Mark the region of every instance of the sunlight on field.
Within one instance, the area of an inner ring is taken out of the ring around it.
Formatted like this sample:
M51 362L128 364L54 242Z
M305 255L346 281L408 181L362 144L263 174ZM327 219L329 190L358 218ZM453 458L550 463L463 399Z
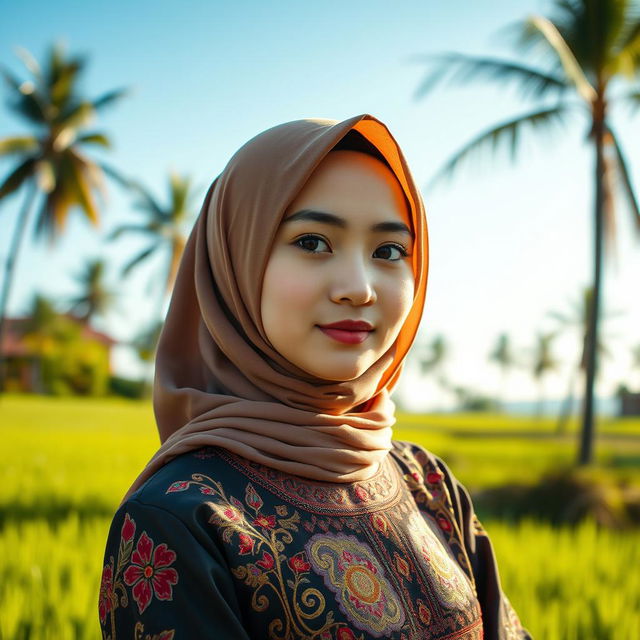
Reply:
M126 489L159 445L150 404L120 400L91 400L15 397L2 398L0 409L6 446L0 453L0 609L0 639L98 639L97 597L105 542L111 516ZM528 520L515 525L492 520L483 522L492 539L505 591L535 640L630 640L640 626L640 573L629 568L640 566L640 542L637 530L621 531L599 530L588 521L578 527L557 529ZM576 446L573 431L563 438L551 437L555 424L526 419L469 415L461 416L401 416L394 432L397 439L417 441L445 459L456 475L469 487L482 487L513 481L535 481L541 472L558 464L571 464ZM638 421L613 421L600 429L604 435L597 449L599 465L614 459L624 462L610 472L625 474L638 481L638 466L626 462L638 459L640 425Z

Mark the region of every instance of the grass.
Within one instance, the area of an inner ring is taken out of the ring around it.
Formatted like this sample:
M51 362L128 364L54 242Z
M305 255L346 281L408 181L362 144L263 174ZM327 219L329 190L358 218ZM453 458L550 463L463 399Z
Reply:
M111 517L126 489L159 445L150 403L114 399L94 400L9 396L0 399L0 412L5 445L0 455L0 640L98 639L97 598L104 546ZM525 519L516 525L492 520L483 522L493 542L505 590L523 622L537 640L627 640L635 636L640 623L640 545L637 530L615 531L599 529L588 520L575 527L554 528L547 524ZM568 435L556 437L554 421L470 414L399 417L394 437L418 442L445 459L458 478L472 490L514 482L534 482L547 470L574 463L577 424L570 424ZM640 486L640 420L599 421L596 466L601 472Z

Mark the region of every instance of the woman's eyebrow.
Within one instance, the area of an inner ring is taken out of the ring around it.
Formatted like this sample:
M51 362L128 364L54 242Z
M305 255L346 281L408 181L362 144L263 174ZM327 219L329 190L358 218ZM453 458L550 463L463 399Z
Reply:
M335 226L341 228L345 228L349 225L346 220L334 214L310 209L303 209L282 220L282 224L301 220L318 222ZM372 225L371 230L375 232L397 232L404 233L413 238L413 234L405 223L397 221L386 221Z

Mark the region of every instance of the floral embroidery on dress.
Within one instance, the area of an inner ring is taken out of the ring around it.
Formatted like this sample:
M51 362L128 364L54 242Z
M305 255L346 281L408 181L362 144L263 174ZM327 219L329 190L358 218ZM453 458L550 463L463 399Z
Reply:
M178 582L178 575L176 570L168 567L176 560L176 553L168 549L166 544L162 543L154 548L153 541L144 531L138 540L136 548L131 557L131 565L124 571L124 578L125 584L132 587L132 596L138 607L139 613L143 613L150 603L153 595L159 600L172 600L172 586Z
M259 484L252 483L256 470L243 469L242 500L229 493L220 481L202 473L192 473L189 480L176 480L167 485L166 495L194 491L207 496L206 505L212 530L226 546L230 572L238 581L237 594L260 622L260 636L274 640L304 639L313 640L363 639L367 637L397 637L404 640L417 639L427 626L433 639L479 640L483 636L480 608L468 578L454 561L460 550L457 529L452 526L453 519L447 508L445 491L435 501L435 512L429 516L439 529L439 536L426 521L427 516L416 509L411 491L403 489L398 498L384 503L385 508L368 512L345 505L343 513L335 517L315 504L308 510L299 511L289 505L273 503L273 486L263 493ZM365 530L368 540L386 540L389 553L378 556L362 536ZM367 496L353 484L342 488L344 495L359 495L363 502ZM443 474L434 472L429 479L440 486ZM305 531L312 535L305 541Z
M129 593L126 587L132 587L131 596L140 614L148 607L154 594L158 600L172 600L172 586L178 583L178 574L176 570L168 567L176 560L176 554L163 543L155 547L151 539L144 530L138 539L134 552L134 541L136 526L134 519L126 512L121 530L117 558L111 557L103 569L99 597L99 614L101 625L106 625L108 615L110 619L110 633L103 629L103 639L108 640L116 640L115 612L120 607L127 607L129 603ZM143 636L144 626L138 621L134 631L134 640L173 640L175 629L162 631L158 634L147 634Z
M336 594L336 599L340 608L355 626L376 637L383 637L391 632L403 628L405 617L398 596L384 575L383 570L369 546L353 536L341 534L332 535L318 534L311 538L305 546L315 571L322 576L327 587Z
M400 485L393 470L393 462L389 456L385 458L378 471L373 477L367 480L342 486L300 478L243 458L222 448L206 448L192 455L201 459L217 456L247 476L253 483L261 485L274 494L304 510L320 514L341 516L346 513L353 515L384 507L396 501L400 495Z
M203 474L192 474L190 481L175 481L166 489L166 494L181 492L193 487L208 495L215 496L216 500L207 503L212 513L208 521L219 529L222 540L233 548L238 557L246 556L246 563L231 568L231 573L239 580L252 589L251 604L253 611L261 614L269 609L272 601L282 606L282 617L275 617L267 623L269 639L308 638L332 640L363 640L362 636L356 636L343 622L335 621L333 612L327 609L324 596L318 589L309 586L312 567L306 551L286 555L286 545L294 540L291 532L299 532L300 514L286 505L275 505L274 513L264 512L264 501L252 483L246 483L243 502L231 495L227 495L220 483Z
M429 570L428 576L440 603L445 607L452 608L465 609L471 605L475 597L468 579L451 556L447 554L441 542L428 525L418 514L412 514L409 518L408 527L414 534L416 540L420 546L420 550Z
M162 631L158 634L150 635L152 634L147 634L143 635L144 631L144 625L138 621L135 626L134 631L134 640L173 640L175 635L175 630Z
M470 581L475 592L475 579L464 543L463 537L454 515L452 500L444 480L444 475L426 455L423 451L419 450L415 453L415 462L409 460L408 464L415 470L403 477L413 495L418 508L428 513L435 520L446 539L446 543L455 554L456 560Z

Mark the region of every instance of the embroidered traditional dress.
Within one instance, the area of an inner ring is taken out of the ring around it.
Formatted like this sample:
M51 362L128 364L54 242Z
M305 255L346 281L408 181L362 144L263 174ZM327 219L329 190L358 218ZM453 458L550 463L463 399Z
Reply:
M416 444L396 440L375 477L365 481L343 484L307 480L248 460L219 447L208 447L180 455L159 470L121 506L114 518L108 538L99 601L103 638L154 640L210 639L215 640L277 639L349 640L375 638L440 640L531 639L501 589L492 546L474 512L467 490L459 484L442 460Z

